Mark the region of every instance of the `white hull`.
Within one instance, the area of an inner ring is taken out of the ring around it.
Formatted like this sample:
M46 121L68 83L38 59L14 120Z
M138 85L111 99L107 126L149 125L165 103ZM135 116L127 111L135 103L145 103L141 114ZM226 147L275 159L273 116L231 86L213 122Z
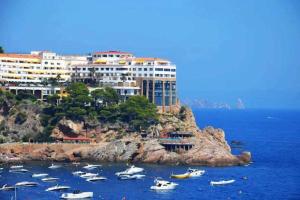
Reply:
M221 181L212 181L211 180L210 185L214 186L215 185L225 185L230 184L235 182L235 180L226 180L228 181L223 180Z
M60 191L70 189L70 187L68 186L55 186L53 187L48 188L44 191Z
M124 171L115 173L117 176L128 175L132 175L134 174L143 172L144 170L145 169L141 168L138 167L133 166Z
M44 182L53 182L59 180L59 178L55 178L49 177L50 178L46 178L40 179Z
M43 174L33 174L32 177L35 178L39 178L48 176L49 175L45 173Z
M15 186L26 187L33 187L38 185L38 183L34 182L30 182L24 181L26 182L20 182L15 184Z
M92 198L93 196L93 192L84 192L76 194L72 193L63 193L61 196L62 199L85 199Z

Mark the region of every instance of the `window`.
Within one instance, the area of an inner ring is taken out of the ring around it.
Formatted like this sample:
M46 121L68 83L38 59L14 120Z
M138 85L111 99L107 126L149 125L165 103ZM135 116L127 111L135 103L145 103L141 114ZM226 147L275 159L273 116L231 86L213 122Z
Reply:
M155 71L163 71L163 68L155 68Z
M51 65L54 65L54 63L51 63Z
M60 65L60 63L57 63L57 65Z
M107 55L102 55L102 57L107 57Z
M133 68L133 71L136 71L136 68Z
M175 69L171 69L172 72L175 72L177 70Z
M45 64L48 64L48 62L45 62Z
M147 71L147 68L144 68L144 71Z
M138 68L138 71L142 71L142 68Z
M170 69L164 69L164 71L170 71Z
M112 53L110 56L109 54L109 57L113 57Z
M149 71L153 71L153 68L149 68Z

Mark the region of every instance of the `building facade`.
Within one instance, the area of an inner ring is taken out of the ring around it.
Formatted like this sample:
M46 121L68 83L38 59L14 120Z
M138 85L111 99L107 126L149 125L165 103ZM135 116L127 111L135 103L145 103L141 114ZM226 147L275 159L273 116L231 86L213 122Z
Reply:
M29 91L40 99L44 99L47 95L60 93L60 87L54 87L50 85L45 85L45 81L59 76L59 82L63 83L68 82L83 82L87 84L91 90L108 86L114 88L124 99L134 95L142 95L148 98L150 102L154 103L164 111L170 111L173 106L177 104L176 81L176 66L167 60L158 58L141 57L136 57L132 54L127 52L113 51L95 52L89 56L59 55L55 53L46 51L34 51L29 54L0 54L0 82L4 85L11 91L16 94L21 91Z
M62 56L52 52L44 51L32 51L31 54L0 54L0 81L9 90L15 94L18 94L18 92L28 92L33 94L39 99L43 99L48 95L60 93L60 88L51 86L52 85L47 84L47 80L59 77L58 82L64 83L70 80L70 69L72 65L77 64L81 64L88 63L87 56Z
M101 87L109 86L115 89L119 94L125 98L134 95L142 95L148 98L150 102L155 104L164 111L169 111L177 104L176 83L176 66L167 60L158 58L145 58L135 57L131 54L126 52L112 51L108 51L106 52L97 52L92 55L92 60L89 64L73 65L71 71L71 79L75 82L83 82L93 87Z

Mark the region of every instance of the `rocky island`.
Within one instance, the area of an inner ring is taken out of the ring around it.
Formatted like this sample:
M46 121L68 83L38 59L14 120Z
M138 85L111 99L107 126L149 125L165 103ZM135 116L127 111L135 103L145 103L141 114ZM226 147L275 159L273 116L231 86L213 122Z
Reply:
M60 117L60 120L49 130L49 125L45 125L45 113L46 105L37 101L33 102L29 99L18 101L8 93L1 92L1 97L0 120L1 128L0 162L19 162L35 160L44 161L79 161L84 160L106 162L129 162L177 164L202 165L209 166L223 166L242 165L247 164L251 158L250 152L245 152L240 155L233 155L230 148L225 139L225 134L223 130L218 128L208 127L201 129L196 125L194 116L190 108L180 106L171 113L158 113L158 122L150 125L145 129L134 130L130 128L130 123L126 123L118 120L113 123L106 121L94 121L90 119L82 120L75 120L65 116ZM45 133L49 133L49 138L51 138L51 142L40 139ZM88 141L80 141L80 138L88 139ZM70 138L75 138L75 142L68 140Z

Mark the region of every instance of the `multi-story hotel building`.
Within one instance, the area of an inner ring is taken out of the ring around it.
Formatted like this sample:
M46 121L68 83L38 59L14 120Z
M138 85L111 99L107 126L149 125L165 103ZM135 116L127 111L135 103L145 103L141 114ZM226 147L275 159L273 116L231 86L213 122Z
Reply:
M60 82L65 82L70 81L77 82L79 81L88 84L91 90L102 87L109 86L113 88L125 99L133 95L142 95L148 98L150 102L155 103L163 111L171 111L173 106L177 104L176 85L176 66L169 61L164 59L154 58L144 58L134 57L131 53L115 51L99 52L94 53L90 56L60 56L53 52L41 51L34 51L29 54L0 54L0 81L5 84L8 89L16 94L21 90L32 91L32 93L40 99L44 99L48 94L59 93L61 87L55 87L48 85L41 85L45 80L56 77L60 74Z
M126 52L112 51L106 52L97 52L92 54L92 60L90 63L86 64L73 65L71 71L71 79L74 81L79 81L84 82L94 87L102 87L109 86L117 90L118 93L125 98L134 95L142 95L148 98L150 102L154 103L163 111L167 111L171 110L173 106L177 104L176 89L176 66L167 60L156 58L143 58L135 57L131 54Z
M31 54L0 54L0 81L5 85L7 89L16 94L20 91L28 91L33 93L37 98L42 99L51 94L58 93L60 90L60 88L42 84L45 80L49 80L51 78L55 78L59 76L60 79L59 82L65 82L70 80L70 67L74 64L83 64L88 62L86 56L62 56L52 52L44 51L32 51Z

